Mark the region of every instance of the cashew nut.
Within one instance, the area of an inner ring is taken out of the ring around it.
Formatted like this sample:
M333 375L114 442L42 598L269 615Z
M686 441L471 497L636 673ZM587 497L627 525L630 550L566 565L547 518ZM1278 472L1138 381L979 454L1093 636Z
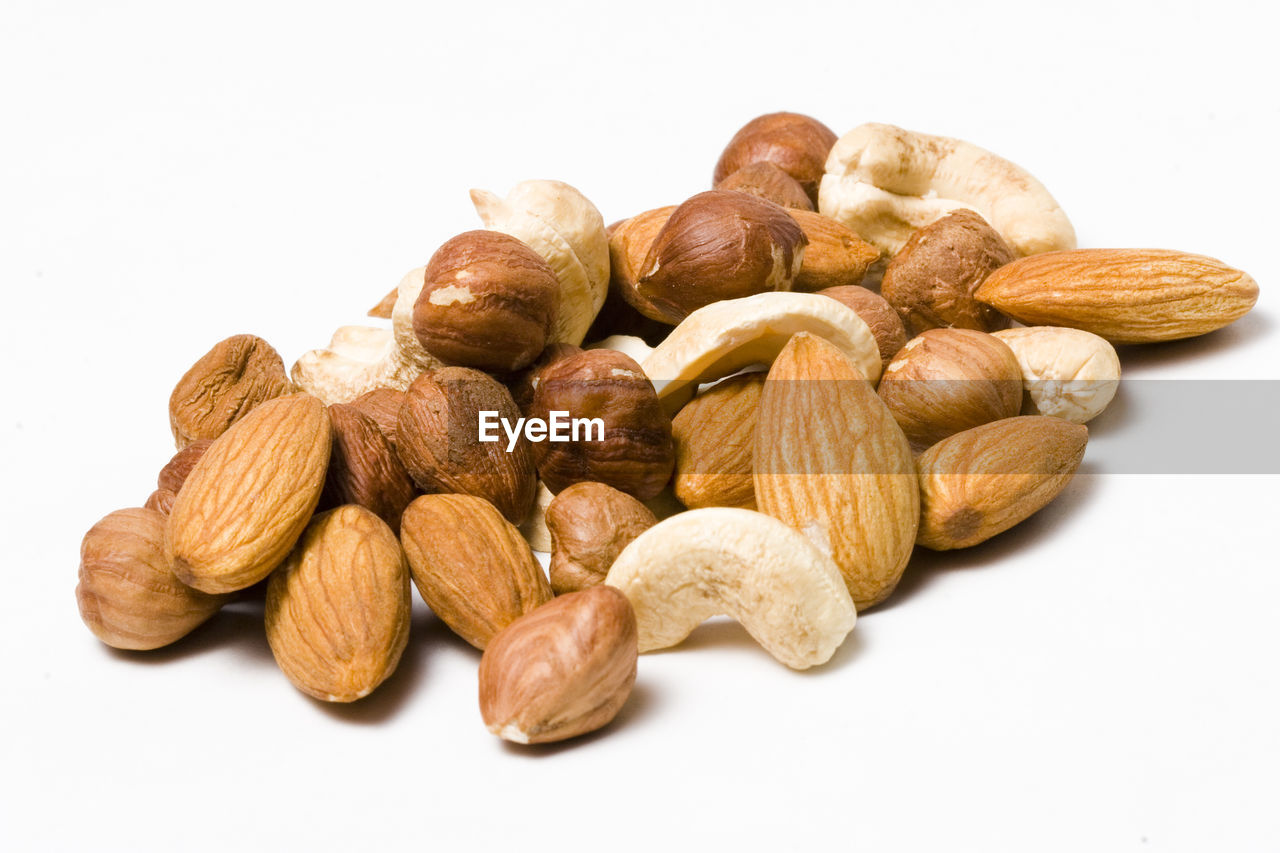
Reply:
M692 312L640 365L654 383L667 411L674 413L691 397L698 384L722 378L752 364L772 362L795 333L809 332L828 340L845 353L866 378L874 383L881 374L881 361L877 341L864 319L839 301L817 294L786 292L772 292L716 302Z
M524 242L545 259L561 284L560 310L549 342L563 342L580 345L607 295L610 272L609 245L602 216L594 205L574 187L559 181L529 180L516 185L505 199L485 190L471 190L471 199L486 228L508 234Z
M388 387L403 391L426 369L438 367L442 364L423 349L412 327L413 307L423 286L425 267L418 267L404 276L398 288L398 296L392 314L392 329L362 326L344 326L335 332L327 348L306 352L293 366L290 376L299 388L317 397L327 405L348 402L376 388Z
M644 532L619 554L604 582L623 591L636 611L640 652L673 646L684 640L698 624L715 615L726 614L742 624L749 634L777 660L797 670L827 662L854 626L856 614L853 602L833 559L797 531L778 520L754 511L734 508L702 508L675 515Z
M956 208L971 208L984 217L1020 256L1075 247L1076 241L1071 222L1045 187L1026 170L977 146L961 140L912 132L887 124L866 123L841 137L829 154L820 187L819 206L821 213L840 221L888 255L896 254L914 231L933 222Z
M654 348L649 346L644 340L636 336L628 335L612 335L597 342L587 345L585 349L608 349L624 353L640 364L652 353Z
M1115 396L1119 383L1121 367L1116 351L1108 341L1087 331L1063 327L1038 326L997 331L993 334L1006 343L1013 352L1022 371L1024 386L1035 413L1062 418L1074 423L1083 424L1100 414Z

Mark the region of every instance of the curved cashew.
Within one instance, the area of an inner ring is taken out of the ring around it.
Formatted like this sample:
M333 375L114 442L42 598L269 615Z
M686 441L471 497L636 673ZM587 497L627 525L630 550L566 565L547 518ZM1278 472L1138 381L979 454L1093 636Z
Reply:
M642 363L652 353L654 348L649 346L644 340L636 336L628 335L612 335L588 345L584 349L608 349L624 353L638 363Z
M369 391L383 387L405 390L425 370L442 365L420 345L412 325L413 306L423 286L425 267L419 267L404 276L398 288L398 296L392 313L393 329L362 326L345 326L336 330L327 348L307 352L294 364L290 376L299 388L317 397L326 404L349 402Z
M1012 349L1023 374L1024 386L1036 413L1061 418L1077 424L1086 423L1104 410L1114 397L1118 389L1121 367L1116 351L1108 341L1087 331L1062 327L1040 326L1002 330L993 333Z
M668 411L674 414L692 395L698 384L727 376L755 363L772 363L794 333L809 332L826 339L843 351L868 380L874 383L882 373L878 344L869 327L856 312L834 299L819 294L772 292L712 303L691 313L640 365L658 389L658 394Z
M840 138L829 154L819 192L819 211L848 226L885 253L895 254L915 230L929 224L956 208L971 208L983 216L1020 256L1076 247L1072 224L1047 189L1026 170L977 146L961 140L912 132L891 125L871 123L859 126Z
M737 620L764 649L785 665L801 670L828 661L853 627L857 613L841 575L831 557L786 524L755 511L732 508L705 508L685 512L658 523L629 544L616 559L604 582L624 592L636 611L640 652L678 645L700 623L715 615L726 614Z
M549 263L561 285L561 302L556 324L549 342L565 342L579 346L607 295L610 274L609 245L602 216L594 205L574 187L559 181L529 180L516 185L505 199L485 190L471 190L471 199L486 228L506 233L526 243Z

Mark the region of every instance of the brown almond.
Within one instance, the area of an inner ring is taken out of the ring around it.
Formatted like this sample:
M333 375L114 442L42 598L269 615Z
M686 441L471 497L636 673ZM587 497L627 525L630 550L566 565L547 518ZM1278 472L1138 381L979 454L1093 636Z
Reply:
M398 532L402 513L417 494L414 484L394 450L385 438L375 422L350 404L333 404L328 409L331 422L333 441L325 487L320 505L327 508L351 503L367 508Z
M546 524L552 541L549 572L552 589L558 595L578 591L602 583L611 565L623 548L658 521L654 513L640 501L603 483L583 482L572 485L556 495L546 510Z
M644 271L644 264L654 241L676 208L672 205L646 211L618 224L609 236L611 271L610 292L619 294L625 302L644 317L667 325L671 324L664 312L639 295L637 291L638 282Z
M812 211L792 210L787 211L801 228L807 240L800 269L793 286L793 290L811 292L838 286L859 285L864 279L869 269L879 258L879 251L850 228L831 218Z
M265 340L252 335L234 335L218 343L185 373L172 392L169 405L171 427L178 449L200 439L214 439L263 401L291 393L294 389L280 356Z
M752 478L752 461L758 404L764 386L766 373L754 372L728 378L703 391L681 409L672 422L676 461L673 485L675 496L688 508L720 506L756 509L756 503Z

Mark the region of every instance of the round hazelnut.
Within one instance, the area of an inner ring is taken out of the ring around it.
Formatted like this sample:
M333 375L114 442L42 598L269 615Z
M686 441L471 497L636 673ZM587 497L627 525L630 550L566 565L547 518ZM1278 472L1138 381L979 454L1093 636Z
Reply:
M587 481L602 482L644 501L656 496L670 479L674 462L671 421L663 409L652 384L634 360L618 351L600 349L584 351L555 362L540 375L529 416L548 420L552 411L568 412L568 418L601 419L604 438L582 429L577 440L563 442L543 441L532 446L538 472L550 492L557 493L575 483Z
M560 285L548 262L518 239L496 231L478 230L463 233L442 244L427 264L423 286L413 309L413 328L418 339L427 352L444 362L491 371L515 371L528 365L544 349L559 309Z
M812 202L802 186L793 178L776 165L766 161L760 161L745 166L730 174L716 184L714 188L720 190L744 192L773 202L785 208L799 209L813 211L814 207Z
M877 391L911 443L918 447L928 447L953 434L1000 419L1017 416L1021 410L1023 389L1021 369L1013 352L1004 342L987 333L964 329L932 329L908 341L885 370Z
M658 522L656 516L640 501L606 484L595 482L581 482L568 487L555 496L546 510L546 522L552 542L549 570L551 585L557 596L601 584L618 554L639 535Z
M533 363L523 370L504 378L504 383L510 392L514 401L521 412L528 412L533 400L533 393L541 375L547 367L559 360L582 351L581 347L566 343L550 343Z
M393 449L395 445L398 415L405 397L405 391L387 387L373 389L358 397L349 404L375 423Z
M837 140L836 134L823 123L811 117L796 113L778 112L757 117L742 127L729 142L716 165L713 176L713 184L718 184L729 175L746 165L763 161L775 164L798 182L816 207L818 186L825 169L827 156Z
M675 325L696 309L714 302L767 292L789 290L801 267L806 238L801 228L785 209L769 201L739 192L714 190L695 195L675 209L655 237L634 290L641 301L635 305L643 314L654 310L660 318Z
M868 289L857 285L830 287L817 292L822 295L835 299L851 309L867 324L876 340L881 357L883 367L887 368L892 359L907 342L907 335L901 319L895 310L883 297Z
M995 309L974 300L974 293L994 270L1014 260L1015 255L1003 238L975 211L960 208L915 232L889 264L882 280L881 293L897 311L907 325L917 333L933 328L950 327L987 331L1006 328L1010 321Z

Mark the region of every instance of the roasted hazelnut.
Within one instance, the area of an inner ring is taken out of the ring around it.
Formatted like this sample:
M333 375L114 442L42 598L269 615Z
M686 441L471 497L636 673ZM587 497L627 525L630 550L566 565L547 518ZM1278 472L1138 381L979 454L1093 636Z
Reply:
M837 139L836 134L822 122L802 114L780 112L758 116L746 124L732 138L721 155L714 170L713 185L718 184L729 175L747 165L763 161L772 163L797 180L816 207L818 186L824 172L826 159Z
M851 309L867 324L876 340L881 357L883 368L887 368L892 359L907 342L907 336L901 319L895 310L884 298L872 291L860 286L853 285L827 288L817 292L822 295L835 299Z
M290 393L294 390L279 353L264 340L252 335L243 334L230 337L218 343L186 372L174 388L169 401L170 422L176 445L180 449L197 440L216 438L261 402Z
M567 412L570 419L598 419L603 428L580 429L577 440L540 442L532 445L538 472L548 489L555 494L575 483L587 481L602 482L644 501L658 495L670 478L674 461L670 418L664 412L653 385L633 359L615 350L588 350L555 362L543 373L535 390L530 415L548 422L551 412Z
M360 505L376 515L398 534L402 512L417 494L414 484L396 453L375 422L352 404L334 404L328 408L332 429L332 448L320 508L325 509L350 504Z
M641 301L636 308L645 312L644 304L668 322L678 323L697 308L722 300L744 297L764 292L790 290L801 265L807 239L796 221L779 205L744 193L714 190L695 195L676 208L656 236L646 258L635 291Z
M394 388L385 387L372 390L356 398L349 405L372 420L394 450L396 440L397 424L399 411L404 401L406 392Z
M202 439L193 442L175 453L168 463L160 471L157 478L157 489L167 491L176 494L181 488L187 477L212 443L211 439Z
M882 281L881 294L897 311L909 328L917 334L931 328L954 327L988 332L1006 328L1010 321L993 307L975 301L974 293L993 271L1015 259L1015 255L1003 238L977 212L961 208L916 231L888 265Z
M534 390L541 374L549 366L559 360L582 351L581 347L566 343L550 343L533 363L523 370L506 377L504 382L521 413L527 413L532 403Z
M447 367L421 375L410 387L398 417L396 449L406 469L418 487L427 493L457 493L488 499L512 524L519 524L533 507L537 482L529 441L521 433L508 453L506 438L493 442L480 442L479 412L492 411L514 425L521 416L507 389L487 374L469 368Z
M581 482L570 486L554 497L546 511L546 523L552 542L549 572L551 585L557 595L580 590L602 583L617 555L634 539L657 522L656 516L640 501L603 483Z
M775 203L785 208L798 209L810 211L814 210L814 205L802 186L793 178L776 165L766 161L749 164L730 174L716 184L713 189L748 193Z
M457 235L441 246L427 264L424 284L413 309L413 328L420 343L433 356L445 362L490 371L514 371L529 365L545 347L559 310L560 284L544 258L518 239L496 231L478 230Z
M752 472L752 462L757 409L767 374L762 371L734 376L717 383L696 396L677 413L673 420L673 434L676 456L674 494L689 509L716 506L756 509Z

